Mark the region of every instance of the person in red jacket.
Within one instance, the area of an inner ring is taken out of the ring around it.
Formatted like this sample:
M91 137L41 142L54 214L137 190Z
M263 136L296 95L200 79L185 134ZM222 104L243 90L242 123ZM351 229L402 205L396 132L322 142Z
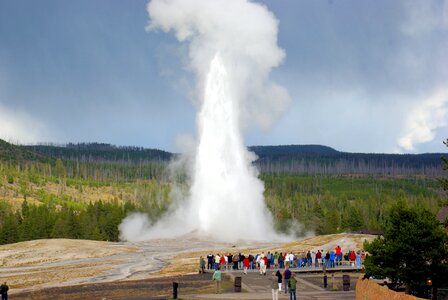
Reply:
M245 257L243 261L244 273L245 274L247 274L247 271L250 265L250 261L248 257Z
M342 262L342 250L340 246L339 245L335 248L336 260L336 265L340 265Z
M219 261L220 265L220 269L223 270L225 270L225 266L226 262L225 259L225 255L221 255L223 256L220 256L220 260Z
M321 262L322 254L319 249L316 254L315 262L315 266L318 267L319 267L319 266Z
M353 266L355 265L356 255L355 251L350 251L349 257L350 261L350 265Z

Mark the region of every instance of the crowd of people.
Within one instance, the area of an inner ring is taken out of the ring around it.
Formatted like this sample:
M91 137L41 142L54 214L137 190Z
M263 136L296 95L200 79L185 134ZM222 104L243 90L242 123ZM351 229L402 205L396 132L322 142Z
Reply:
M228 270L242 270L246 275L248 270L258 269L261 275L266 275L266 269L302 268L321 268L325 266L327 268L333 268L339 265L349 265L355 267L361 267L366 255L363 251L357 251L351 250L345 253L339 245L334 249L324 252L324 250L308 251L297 254L277 251L257 254L231 253L225 254L216 254L209 253L205 258L200 256L200 269L203 273L206 270L214 270L219 268L223 271Z
M278 295L283 289L284 293L290 295L290 300L296 300L296 291L297 281L293 274L289 269L287 265L282 273L279 270L272 272L271 280L271 284L272 296L273 300L278 300ZM216 293L221 293L221 283L222 279L221 266L218 266L213 273L212 280L216 282ZM266 275L266 272L261 274Z
M260 275L266 276L268 269L277 269L272 272L271 279L272 299L277 300L279 292L289 293L291 300L296 298L296 287L297 281L290 270L290 268L333 268L343 264L355 267L361 267L367 254L363 251L357 251L351 250L344 253L339 245L335 249L327 250L307 251L295 254L291 253L274 251L262 252L254 255L241 253L215 254L210 253L205 257L201 256L199 264L199 272L204 273L208 270L214 270L212 279L216 282L216 292L220 294L221 271L232 270L236 271L239 270L246 274L250 270L258 270Z

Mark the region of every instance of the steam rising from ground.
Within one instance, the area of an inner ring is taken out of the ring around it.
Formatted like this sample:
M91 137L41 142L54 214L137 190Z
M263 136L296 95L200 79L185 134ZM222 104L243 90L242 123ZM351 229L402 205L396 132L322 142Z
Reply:
M285 89L268 80L268 75L272 68L280 64L284 57L284 51L277 46L277 20L264 6L244 0L187 1L179 0L154 0L147 5L151 21L149 29L161 29L166 32L173 30L178 40L189 44L190 69L196 74L198 83L198 96L201 107L197 117L199 139L190 174L192 182L186 201L182 201L169 215L155 224L151 224L144 215L131 215L120 225L121 237L126 240L134 241L162 237L170 237L194 231L208 234L218 239L230 241L246 239L265 240L271 239L275 236L272 226L272 218L265 205L263 197L264 186L257 176L257 172L251 164L255 158L254 154L248 152L243 143L242 129L255 123L263 128L269 128L286 108L289 98Z

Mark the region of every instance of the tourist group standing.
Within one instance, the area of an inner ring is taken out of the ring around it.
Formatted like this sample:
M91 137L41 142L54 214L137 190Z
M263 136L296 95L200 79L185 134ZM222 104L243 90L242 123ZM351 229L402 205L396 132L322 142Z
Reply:
M315 251L310 250L299 253L290 253L274 251L263 252L254 255L241 253L215 254L209 253L205 258L201 255L199 263L199 272L204 274L206 270L214 270L212 279L216 282L216 293L220 293L221 289L222 271L229 270L235 270L243 271L243 274L247 274L249 270L258 270L260 275L266 276L268 269L278 269L272 272L270 279L273 299L278 299L279 293L283 292L290 295L290 300L296 300L296 293L297 281L290 269L295 268L334 268L338 266L344 265L356 267L361 267L365 256L364 252L351 250L345 253L339 245L333 249L325 251L323 249Z
M320 268L324 266L327 268L332 268L343 265L361 268L366 254L362 251L357 251L351 250L345 253L339 245L334 249L329 250L305 251L300 253L272 252L263 252L254 255L241 253L233 254L230 253L225 255L209 253L204 261L200 261L200 271L217 269L220 266L221 271L230 270L242 270L245 275L249 270L257 269L261 275L266 275L267 270L277 268L283 269L287 268Z

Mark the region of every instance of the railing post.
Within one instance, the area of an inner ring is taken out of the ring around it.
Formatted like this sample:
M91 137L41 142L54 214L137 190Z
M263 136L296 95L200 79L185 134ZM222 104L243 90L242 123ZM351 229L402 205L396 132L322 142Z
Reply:
M348 275L343 275L343 290L345 291L349 291L350 289L350 276Z
M177 282L173 282L173 299L177 299L178 293L178 284Z
M327 284L328 286L327 282L326 267L325 263L322 268L324 276L323 278L323 282L324 288L327 288Z
M238 276L236 278L235 276L234 287L234 291L237 292L241 292L242 282L242 277Z

